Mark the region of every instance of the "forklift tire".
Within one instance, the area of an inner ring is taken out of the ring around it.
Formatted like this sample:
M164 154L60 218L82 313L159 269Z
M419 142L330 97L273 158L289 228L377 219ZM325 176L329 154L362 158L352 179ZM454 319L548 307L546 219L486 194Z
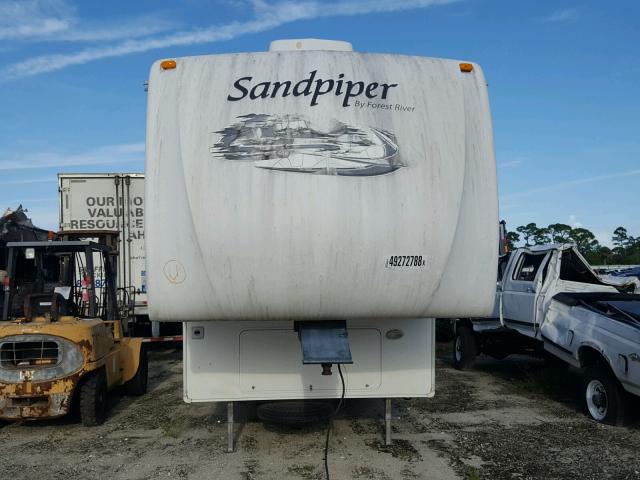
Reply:
M147 350L142 346L140 350L140 355L138 369L134 377L125 384L125 390L128 395L137 396L143 395L147 392L148 376L148 361Z
M80 410L80 418L83 425L88 426L95 426L100 425L105 422L107 407L107 390L105 372L102 369L92 373L85 379L81 385L80 390L79 406Z
M472 367L475 361L477 354L477 343L473 332L471 328L467 326L461 326L456 328L456 331L453 343L453 364L454 368L461 370Z
M612 425L626 425L628 410L628 396L615 376L608 366L601 361L587 367L583 377L582 399L584 408L587 415L597 422Z

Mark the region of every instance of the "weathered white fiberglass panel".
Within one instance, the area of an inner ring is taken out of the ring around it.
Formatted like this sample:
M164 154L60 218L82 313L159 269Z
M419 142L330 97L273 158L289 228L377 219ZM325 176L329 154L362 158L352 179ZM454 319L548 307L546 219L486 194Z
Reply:
M497 252L497 197L491 123L484 79L478 66L472 74L461 73L457 62L413 57L335 52L284 52L179 58L176 70L164 71L155 63L150 75L147 144L147 266L152 318L159 320L403 317L432 316L479 316L489 314L493 302ZM241 77L253 77L247 86L266 81L303 80L315 71L317 79L338 79L390 85L386 99L358 96L348 100L331 92L317 97L315 106L311 95L227 100L240 92L232 86ZM424 263L412 261L412 266L390 267L388 260L395 256L422 258ZM374 108L366 102L392 106Z

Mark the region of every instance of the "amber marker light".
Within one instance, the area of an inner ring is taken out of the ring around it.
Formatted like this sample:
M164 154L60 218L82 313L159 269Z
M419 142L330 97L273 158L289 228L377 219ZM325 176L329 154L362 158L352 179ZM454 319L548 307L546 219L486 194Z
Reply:
M163 60L160 65L163 70L168 70L177 68L176 67L176 61L174 60Z
M473 65L469 63L460 63L459 66L460 67L460 71L465 73L469 73L473 71Z

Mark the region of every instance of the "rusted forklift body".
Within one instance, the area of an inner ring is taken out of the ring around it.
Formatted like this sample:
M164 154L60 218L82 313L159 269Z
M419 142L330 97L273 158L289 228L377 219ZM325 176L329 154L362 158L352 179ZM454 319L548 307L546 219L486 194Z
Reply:
M84 425L96 425L104 422L107 406L107 392L124 385L128 394L141 395L147 391L147 357L141 339L124 337L116 300L114 260L110 246L87 241L46 241L42 242L11 242L7 244L7 270L3 285L4 298L0 326L0 419L14 420L56 418L66 414L76 402Z

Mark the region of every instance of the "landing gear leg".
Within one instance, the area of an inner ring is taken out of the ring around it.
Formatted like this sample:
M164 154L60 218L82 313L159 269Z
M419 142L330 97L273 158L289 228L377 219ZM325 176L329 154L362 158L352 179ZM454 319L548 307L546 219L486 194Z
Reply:
M227 402L227 434L228 438L227 451L229 453L233 453L234 449L234 402Z
M392 431L391 429L392 411L391 399L387 398L385 401L385 445L389 447L392 443L391 433Z
M151 336L154 337L160 337L160 322L156 321L152 321L151 324Z

